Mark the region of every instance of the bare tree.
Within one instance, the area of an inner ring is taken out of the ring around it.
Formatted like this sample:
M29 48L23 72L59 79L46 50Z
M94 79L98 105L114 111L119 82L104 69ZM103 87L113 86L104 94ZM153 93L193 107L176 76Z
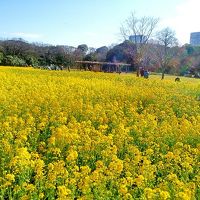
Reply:
M146 49L146 45L152 34L159 20L158 18L150 17L146 17L146 16L139 18L134 15L136 14L132 12L131 14L125 21L122 25L120 29L120 32L123 37L125 40L129 39L133 42L135 43L134 61L137 69L137 76L139 76L139 72L140 64L142 63L143 57L145 53Z
M155 45L156 49L154 48L154 52L157 58L157 62L158 60L162 69L162 78L160 79L164 79L164 75L166 70L166 68L169 64L173 57L173 52L171 48L172 47L177 45L178 44L177 39L175 36L175 32L168 27L167 27L158 32L157 35L158 44L156 46Z

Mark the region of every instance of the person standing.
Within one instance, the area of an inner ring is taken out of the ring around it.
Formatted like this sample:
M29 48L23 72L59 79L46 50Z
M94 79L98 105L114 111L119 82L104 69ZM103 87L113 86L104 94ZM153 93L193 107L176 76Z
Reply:
M147 78L145 79L149 78L149 74L148 70L145 70L144 73L144 78Z
M145 71L143 67L140 69L140 74L142 78L144 75L144 71Z

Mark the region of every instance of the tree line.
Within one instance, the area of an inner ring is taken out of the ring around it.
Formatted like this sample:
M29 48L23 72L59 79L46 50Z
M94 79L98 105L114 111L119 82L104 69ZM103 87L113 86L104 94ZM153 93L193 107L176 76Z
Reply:
M85 60L94 61L92 60L105 61L106 59L106 55L108 51L108 47L104 46L96 49L88 47L86 44L82 44L77 47L70 46L64 45L53 45L38 43L30 43L26 41L21 38L16 38L14 39L0 40L0 66L31 66L36 67L40 66L41 67L45 66L56 65L66 67L73 67L76 65L75 60Z
M43 67L53 65L62 66L65 68L81 67L85 69L88 66L76 66L78 65L74 62L78 60L88 61L111 62L121 62L131 64L133 71L134 69L139 77L139 71L141 67L147 70L161 73L163 80L165 72L169 74L183 75L187 74L192 76L199 77L200 71L200 46L192 46L188 44L179 47L175 34L175 32L168 27L154 33L154 31L158 23L158 19L153 17L144 17L138 18L134 13L132 13L122 25L120 29L121 35L123 38L123 42L119 44L108 47L104 46L97 48L88 47L86 44L81 44L77 47L62 45L56 45L58 46L38 43L30 43L20 38L18 39L0 40L0 65L5 66L24 66Z

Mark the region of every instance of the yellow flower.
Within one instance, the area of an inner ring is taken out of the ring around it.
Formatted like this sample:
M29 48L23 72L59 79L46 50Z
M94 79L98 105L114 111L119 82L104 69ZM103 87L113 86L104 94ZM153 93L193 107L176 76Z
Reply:
M160 199L162 200L166 200L170 198L170 194L166 191L161 191L160 194Z
M21 200L29 200L31 198L27 195L25 195L21 197Z
M178 199L183 200L190 200L191 199L190 196L189 197L186 193L182 192L180 192L176 195Z
M31 192L32 192L36 189L34 185L32 184L27 184L26 189L27 190Z
M38 159L35 164L35 174L36 172L35 178L38 180L40 180L44 178L44 170L45 164L43 160L39 159Z
M39 198L42 199L43 199L45 195L43 194L45 193L39 193Z
M144 178L142 175L139 175L138 177L134 179L134 181L138 187L142 185L145 179Z
M128 190L126 186L125 185L121 185L119 189L119 192L124 195L128 192Z
M155 192L150 188L145 188L144 191L144 193L147 199L150 200L154 199L155 197Z
M132 195L130 193L126 193L125 197L124 198L124 199L129 200L130 200L134 199Z
M15 180L15 175L13 174L6 174L5 178L9 181L12 182L16 181Z
M122 172L123 168L123 161L117 158L112 159L114 160L109 164L109 170L114 173L119 174Z
M58 193L58 197L60 198L64 198L69 195L71 194L71 190L67 188L63 185L64 186L59 186L57 187Z
M56 138L53 136L51 136L48 141L50 143L48 144L55 145Z
M69 154L66 159L68 160L66 161L73 161L77 159L78 155L77 151L72 150L68 152L70 153Z

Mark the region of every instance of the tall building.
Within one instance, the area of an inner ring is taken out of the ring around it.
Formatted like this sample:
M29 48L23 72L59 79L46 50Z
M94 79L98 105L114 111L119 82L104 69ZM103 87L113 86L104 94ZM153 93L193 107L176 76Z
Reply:
M144 43L147 38L145 37L147 36L141 35L131 35L130 37L129 35L129 40L135 43Z
M190 35L190 44L193 46L200 46L200 32L192 32Z

